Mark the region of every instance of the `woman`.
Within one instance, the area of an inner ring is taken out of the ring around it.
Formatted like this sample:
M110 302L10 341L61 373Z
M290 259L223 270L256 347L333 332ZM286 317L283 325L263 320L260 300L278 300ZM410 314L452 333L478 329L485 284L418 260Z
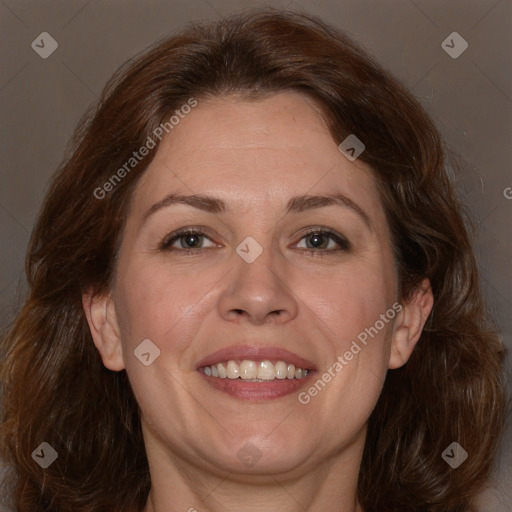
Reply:
M351 40L314 18L271 10L226 19L209 26L196 26L163 41L113 77L94 113L80 124L72 153L54 177L33 234L27 257L28 300L4 340L2 456L13 468L12 498L17 511L215 511L219 510L442 511L472 510L471 500L486 481L502 427L504 410L503 345L486 322L470 240L444 167L443 152L438 132L417 102Z

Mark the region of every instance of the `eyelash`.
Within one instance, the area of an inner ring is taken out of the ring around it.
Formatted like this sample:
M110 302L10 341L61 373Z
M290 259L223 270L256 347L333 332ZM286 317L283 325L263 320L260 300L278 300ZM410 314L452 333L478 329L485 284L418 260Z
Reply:
M315 249L300 249L310 255L316 257L323 257L332 253L337 253L340 251L348 252L351 248L351 244L347 239L330 228L315 227L309 229L301 234L301 237L299 241L309 236L314 234L324 236L326 236L338 244L339 248L332 250L334 249L313 250Z
M352 248L350 242L344 237L333 230L328 228L314 227L303 233L299 241L313 234L327 236L340 246L338 249L325 249L321 250L307 249L300 250L314 257L323 257L329 253L336 253L340 251L348 251ZM182 249L172 248L171 245L181 238L191 235L199 236L208 238L201 228L191 227L180 229L172 233L165 238L160 245L159 249L163 251L176 251L188 256L197 255L204 248L190 249Z

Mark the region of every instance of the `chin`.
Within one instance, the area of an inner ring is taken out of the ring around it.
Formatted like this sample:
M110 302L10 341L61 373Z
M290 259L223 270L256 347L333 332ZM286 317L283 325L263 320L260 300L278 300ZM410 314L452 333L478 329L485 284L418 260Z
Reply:
M228 444L224 444L214 451L210 451L207 458L211 460L214 465L222 467L226 471L242 475L260 475L281 474L296 470L311 460L316 451L315 447L305 442L303 438L296 438L296 431L293 435L285 430L279 432L268 429L268 433L249 436L236 436L230 437Z

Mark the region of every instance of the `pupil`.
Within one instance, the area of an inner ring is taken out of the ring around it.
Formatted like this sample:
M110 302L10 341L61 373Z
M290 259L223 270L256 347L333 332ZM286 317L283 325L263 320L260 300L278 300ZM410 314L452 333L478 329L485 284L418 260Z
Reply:
M313 246L314 247L318 247L322 245L322 236L320 235L312 235L310 238L311 243Z
M199 242L199 237L196 235L187 235L186 240L186 244L190 246L195 247Z

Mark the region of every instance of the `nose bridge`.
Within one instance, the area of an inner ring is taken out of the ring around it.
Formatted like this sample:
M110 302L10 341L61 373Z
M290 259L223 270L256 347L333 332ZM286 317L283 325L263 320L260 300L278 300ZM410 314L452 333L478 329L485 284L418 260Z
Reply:
M279 321L284 322L294 318L297 314L298 306L286 280L285 266L280 264L279 254L273 251L269 237L265 238L269 245L262 246L254 237L247 237L237 247L233 253L231 262L232 270L227 277L228 282L219 299L219 312L225 320L244 320L259 324L269 321Z

